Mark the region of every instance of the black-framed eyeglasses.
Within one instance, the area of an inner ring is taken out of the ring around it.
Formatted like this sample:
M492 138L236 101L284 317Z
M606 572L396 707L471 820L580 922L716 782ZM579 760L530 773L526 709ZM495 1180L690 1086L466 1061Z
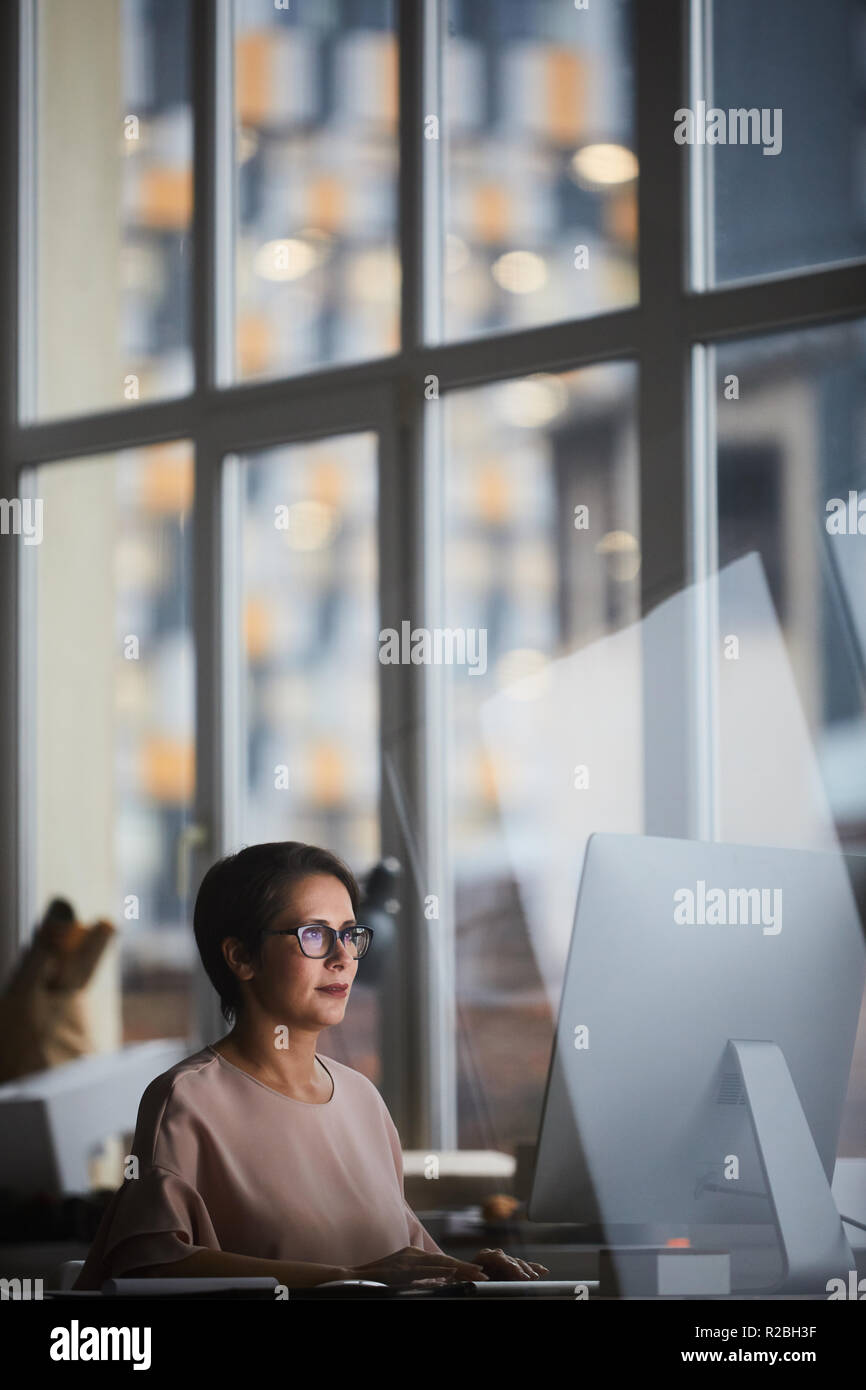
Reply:
M303 926L268 930L263 935L296 936L301 950L305 956L312 958L326 958L333 954L336 948L337 935L348 953L358 960L365 955L372 941L374 931L369 927L356 924L342 929L338 932L333 928L319 924L308 924Z

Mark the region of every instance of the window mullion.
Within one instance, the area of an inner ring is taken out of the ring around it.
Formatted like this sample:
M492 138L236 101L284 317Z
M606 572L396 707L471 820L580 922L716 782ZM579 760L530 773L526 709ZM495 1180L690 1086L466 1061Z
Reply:
M430 439L428 410L440 411L439 401L426 401L424 383L431 370L425 345L441 338L443 140L445 131L440 89L446 0L431 0L420 6L412 0L399 0L400 86L400 245L402 268L401 354L395 427L383 452L383 498L400 497L400 509L383 502L382 594L390 609L382 614L383 625L407 619L429 625L438 600L438 577L442 566L441 459L437 441ZM441 671L423 666L396 669L401 710L392 705L383 725L383 837L395 828L404 846L408 946L403 970L410 997L419 1005L403 1012L404 1042L400 1087L405 1142L442 1147L456 1145L456 1092L453 897L449 887L444 768L447 762ZM403 554L403 572L394 571L390 588L384 570L396 530L401 541L394 554ZM431 923L424 917L424 898L432 892L440 898L440 919ZM409 731L394 745L388 730L396 728ZM400 471L393 491L387 475L391 467ZM396 606L387 596L398 594Z
M193 0L191 53L194 136L193 146L192 329L195 386L190 411L195 450L195 505L193 527L193 632L196 680L195 722L196 766L194 814L190 844L195 889L210 863L236 846L227 811L238 803L241 790L235 758L230 757L239 736L238 683L229 677L238 658L238 636L230 619L239 598L239 577L225 523L239 516L226 506L226 489L235 474L229 465L224 475L221 443L209 423L207 396L226 375L232 296L231 254L232 224L225 225L229 203L233 93L231 66L231 0ZM195 1019L204 1042L220 1035L223 1022L214 992L198 967L195 985Z
M0 332L4 336L0 353L0 482L4 499L19 495L18 471L11 445L18 409L19 330L18 315L21 232L17 191L21 183L21 122L22 110L21 35L31 8L8 3L0 8L0 47L5 69L0 98L0 183L8 192L0 202L0 243L6 249L0 269ZM21 744L18 727L22 704L18 687L23 658L19 649L18 610L24 560L32 554L9 536L0 538L0 637L5 655L0 670L0 756L5 769L0 804L0 879L5 885L0 912L0 977L6 978L18 955L19 933L23 927L20 811L26 771L19 763Z
M637 5L637 130L640 177L639 228L640 314L640 493L641 613L646 614L660 599L681 591L688 580L688 376L690 347L686 334L684 306L686 185L683 151L673 140L673 119L686 87L686 7L683 0L660 0L654 5ZM644 767L644 827L647 834L687 835L687 811L691 796L689 781L688 711L671 709L672 690L684 699L683 682L672 680L672 672L686 669L688 633L683 609L673 642L674 650L659 650L657 642L645 639L643 653Z
M219 90L218 71L225 45L226 0L193 0L191 13L192 29L191 56L192 67L193 157L192 310L192 336L196 394L203 393L216 379L216 331L219 301L224 298L223 284L217 272L226 268L218 266L217 191L224 179L226 150L221 139L220 119L226 104L232 101L232 88Z

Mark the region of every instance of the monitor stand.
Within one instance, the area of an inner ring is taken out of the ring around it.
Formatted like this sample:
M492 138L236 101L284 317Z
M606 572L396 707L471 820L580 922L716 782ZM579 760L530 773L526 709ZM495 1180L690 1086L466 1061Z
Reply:
M857 1267L807 1120L781 1047L770 1041L730 1040L727 1047L741 1076L760 1163L779 1238L783 1272L780 1280L769 1286L739 1291L761 1293L822 1293L831 1278L842 1278L847 1285L849 1273Z

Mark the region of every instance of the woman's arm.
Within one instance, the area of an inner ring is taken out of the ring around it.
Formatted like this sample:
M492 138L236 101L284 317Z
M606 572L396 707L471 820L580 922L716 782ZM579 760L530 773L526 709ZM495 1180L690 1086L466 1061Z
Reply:
M219 1250L201 1249L180 1260L126 1272L123 1277L274 1277L279 1283L295 1287L310 1287L326 1282L353 1277L350 1271L343 1267L303 1262L290 1262L245 1256Z

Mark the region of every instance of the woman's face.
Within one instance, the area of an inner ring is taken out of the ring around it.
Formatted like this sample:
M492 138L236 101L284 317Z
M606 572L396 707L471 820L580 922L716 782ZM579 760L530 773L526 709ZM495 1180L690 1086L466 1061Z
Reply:
M269 935L262 940L261 969L257 970L252 983L260 1004L278 1022L315 1031L342 1022L358 962L338 939L333 954L326 958L313 958L303 955L297 936ZM356 922L349 893L340 880L330 875L315 873L291 885L282 913L271 923L271 931L314 924L332 927L337 931Z

